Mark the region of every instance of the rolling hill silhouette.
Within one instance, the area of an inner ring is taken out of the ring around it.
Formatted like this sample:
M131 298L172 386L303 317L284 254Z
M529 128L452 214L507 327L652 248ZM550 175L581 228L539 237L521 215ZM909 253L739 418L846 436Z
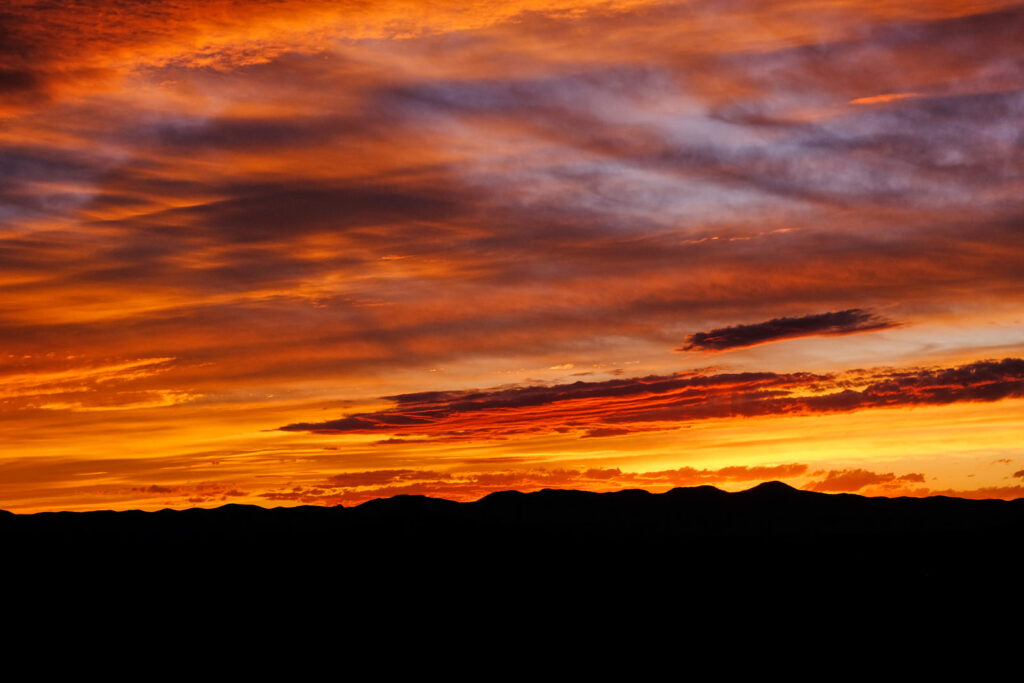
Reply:
M607 493L547 489L533 493L499 492L470 503L407 495L374 500L355 507L266 508L232 504L213 509L0 515L0 539L6 551L6 573L29 578L58 575L78 581L160 582L185 590L214 576L229 576L236 587L268 580L330 582L345 586L426 585L469 590L503 584L524 592L562 580L592 588L610 582L642 582L653 585L761 583L775 585L825 586L844 581L888 586L896 577L922 584L1016 576L1024 533L1024 501L978 501L940 497L887 499L804 491L771 481L739 493L727 493L710 486L679 488L657 495L638 489Z

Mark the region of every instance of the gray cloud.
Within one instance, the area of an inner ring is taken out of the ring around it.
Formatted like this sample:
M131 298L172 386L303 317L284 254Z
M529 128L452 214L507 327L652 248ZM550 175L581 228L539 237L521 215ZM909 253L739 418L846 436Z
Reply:
M718 351L745 347L793 338L822 335L835 336L892 328L895 324L863 309L850 309L844 311L824 313L792 318L777 318L765 322L714 329L707 332L699 332L689 335L684 346L676 350L683 351Z

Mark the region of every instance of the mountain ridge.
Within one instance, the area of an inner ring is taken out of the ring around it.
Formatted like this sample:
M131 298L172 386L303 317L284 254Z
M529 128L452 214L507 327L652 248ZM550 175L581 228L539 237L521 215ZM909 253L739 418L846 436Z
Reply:
M972 499L940 495L917 497L900 496L896 497L870 496L847 492L829 493L799 489L778 480L760 483L748 489L731 492L709 485L686 487L676 487L660 493L651 492L641 487L599 492L577 489L545 488L534 491L504 490L489 493L474 501L459 501L421 494L398 494L394 496L374 498L352 506L336 505L331 506L309 505L267 507L248 503L227 503L214 507L166 508L149 511L137 509L118 510L104 509L81 511L62 510L21 513L0 509L0 517L5 519L55 515L142 514L190 513L197 511L268 510L290 510L307 509L312 510L335 509L354 510L367 507L373 508L385 504L397 505L432 504L469 506L500 501L511 501L523 496L538 498L546 497L575 498L580 501L585 498L634 496L639 498L663 496L696 500L723 500L731 496L761 501L845 499L893 501L962 501L966 503L1024 504L1024 498L1009 500L995 498L987 499Z
M75 581L83 590L118 582L177 586L182 591L208 591L213 576L255 592L271 582L282 585L388 587L412 582L423 591L493 591L495 585L514 586L518 594L552 593L552 581L567 582L595 591L624 582L675 591L680 581L723 589L753 580L803 590L810 584L829 591L839 582L889 589L894 580L938 587L943 582L1014 581L1024 553L1024 500L972 500L945 498L882 498L812 492L772 483L732 494L709 486L678 488L658 494L636 489L604 493L552 489L530 492L502 491L465 503L411 494L370 501L354 507L265 507L232 503L220 507L155 511L44 512L26 515L0 515L0 545L8 561L0 569L25 584Z

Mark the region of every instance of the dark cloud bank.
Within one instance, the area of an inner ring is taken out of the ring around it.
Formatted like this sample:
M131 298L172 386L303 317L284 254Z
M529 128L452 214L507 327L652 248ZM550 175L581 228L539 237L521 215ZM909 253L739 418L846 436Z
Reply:
M635 431L674 428L688 422L714 418L821 414L884 407L934 405L1024 397L1024 359L1008 358L1000 361L988 360L950 368L880 369L837 375L756 372L701 375L692 373L556 385L472 391L425 392L386 397L395 402L394 408L317 423L299 423L283 426L282 430L337 434L347 433L368 434L424 435L444 440L499 439L541 433L575 433L586 436L614 436Z

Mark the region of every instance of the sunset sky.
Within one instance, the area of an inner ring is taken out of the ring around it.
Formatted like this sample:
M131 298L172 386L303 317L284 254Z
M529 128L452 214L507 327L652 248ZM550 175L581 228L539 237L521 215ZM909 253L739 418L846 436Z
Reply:
M405 492L471 501L496 490L667 488L708 484L735 491L774 478L812 491L1024 498L1024 3L944 0L849 2L821 0L517 0L326 2L314 0L6 0L0 13L0 509L17 511L355 503Z

